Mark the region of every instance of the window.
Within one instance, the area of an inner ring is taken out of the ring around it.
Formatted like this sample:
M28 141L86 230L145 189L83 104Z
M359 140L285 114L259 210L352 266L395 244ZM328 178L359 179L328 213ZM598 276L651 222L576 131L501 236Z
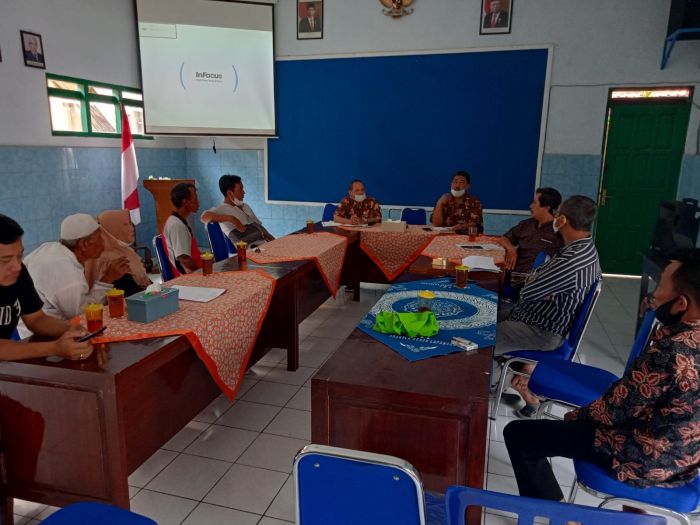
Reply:
M46 74L47 88L51 118L52 134L59 135L113 137L121 137L121 115L120 104L124 106L133 136L139 138L152 138L145 135L142 94L136 89L62 76Z

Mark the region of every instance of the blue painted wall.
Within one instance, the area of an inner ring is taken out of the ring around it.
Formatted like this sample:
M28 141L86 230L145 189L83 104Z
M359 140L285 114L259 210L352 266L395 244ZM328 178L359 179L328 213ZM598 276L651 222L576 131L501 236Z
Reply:
M0 211L18 220L26 231L24 241L27 253L43 242L58 238L60 221L70 213L83 212L95 215L104 210L118 208L120 204L120 150L116 148L24 147L0 147ZM246 199L271 232L278 237L302 227L307 219L321 220L322 206L273 205L264 203L263 151L257 150L221 150L215 155L211 149L165 149L141 148L137 147L137 157L142 181L148 177L193 178L197 181L202 211L222 201L218 188L218 177L224 173L238 174L243 178L247 194ZM600 155L544 155L540 185L558 188L564 197L579 193L596 199L599 175ZM678 197L700 198L700 155L685 155L679 182ZM143 222L137 228L137 243L149 245L155 231L154 203L150 193L140 187ZM522 219L522 215L486 214L485 227L487 233L502 233ZM197 222L196 230L201 246L207 245L203 226ZM398 211L393 211L391 217L398 218Z

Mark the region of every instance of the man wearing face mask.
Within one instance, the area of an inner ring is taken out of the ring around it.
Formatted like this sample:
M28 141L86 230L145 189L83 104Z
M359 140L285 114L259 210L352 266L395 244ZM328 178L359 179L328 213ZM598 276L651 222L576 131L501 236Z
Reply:
M341 224L349 224L353 225L364 224L372 224L380 222L382 219L380 206L376 199L367 196L364 184L361 180L357 179L351 182L349 188L348 195L341 200L334 215L334 221Z
M479 200L468 193L470 185L470 174L465 171L457 171L452 178L450 193L443 194L435 205L431 219L432 225L440 227L449 227L457 233L466 233L468 226L476 226L479 233L483 233L483 217L482 206Z
M567 336L579 307L593 284L602 277L597 251L591 237L591 230L597 211L596 205L590 198L583 196L572 196L561 204L552 224L553 231L561 232L565 245L553 258L535 271L528 279L521 290L519 301L504 320L498 321L495 355L500 356L513 351L533 349L548 351L557 349ZM527 388L527 377L517 376L510 385L520 393L527 405L517 413L521 417L533 417L539 401ZM529 374L534 370L534 365L523 365L522 371Z
M513 421L504 428L504 436L521 496L559 500L563 497L547 458L558 456L589 461L609 471L614 478L636 487L677 486L688 483L696 477L700 459L700 440L697 435L700 421L700 249L695 248L679 254L664 270L654 296L657 318L663 325L653 334L647 347L619 380L612 384L602 396L590 404L568 413L563 420Z
M248 204L244 202L245 191L241 178L236 175L225 174L219 178L219 188L224 198L224 202L206 211L201 215L200 220L205 224L212 221L219 222L223 232L233 243L245 240L252 248L275 238L267 231Z

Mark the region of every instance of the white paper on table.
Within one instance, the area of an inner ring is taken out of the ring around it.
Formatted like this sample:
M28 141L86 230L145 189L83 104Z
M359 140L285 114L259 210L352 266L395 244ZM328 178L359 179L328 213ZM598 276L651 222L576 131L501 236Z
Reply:
M440 232L448 232L452 231L452 228L448 227L444 227L432 226L429 228L433 231Z
M198 287L174 285L171 287L179 290L179 299L183 300L206 303L211 301L222 294L227 290L218 288Z
M338 223L334 221L322 221L322 223L321 223L323 227L327 227L340 226L340 223Z
M500 270L495 264L492 257L484 256L467 256L462 259L462 264L470 268L470 270L482 270L487 271L500 272Z
M479 243L473 242L475 243L467 243L457 244L456 246L460 248L469 249L473 249L496 250L502 249L502 246L495 244L483 243Z

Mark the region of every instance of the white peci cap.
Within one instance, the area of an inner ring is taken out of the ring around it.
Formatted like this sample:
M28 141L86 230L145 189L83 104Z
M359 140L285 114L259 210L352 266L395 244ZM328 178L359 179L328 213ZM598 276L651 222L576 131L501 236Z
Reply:
M96 220L90 215L82 213L78 213L69 216L64 219L61 224L60 235L60 240L72 241L84 238L92 234L100 227Z

